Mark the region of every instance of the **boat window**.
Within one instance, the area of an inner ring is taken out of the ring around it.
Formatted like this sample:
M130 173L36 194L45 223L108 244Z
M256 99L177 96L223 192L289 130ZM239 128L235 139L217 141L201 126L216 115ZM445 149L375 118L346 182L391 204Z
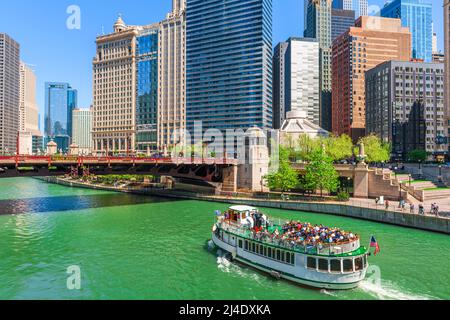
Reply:
M256 250L255 243L252 243L252 252L255 252Z
M291 253L291 264L294 265L295 263L295 254L293 253Z
M261 245L259 246L260 250L259 251L260 255L264 255L264 247Z
M268 247L264 246L264 256L267 257L267 248Z
M285 253L283 250L281 253L281 259L280 260L284 262L285 260Z
M367 259L367 255L364 255L364 267L367 267L368 263Z
M328 260L324 259L319 259L319 269L320 271L324 271L328 272Z
M260 245L258 244L256 244L256 248L255 253L258 254L259 254L259 249Z
M364 269L363 262L363 258L361 257L355 259L355 269L356 271L360 271L360 270Z
M239 240L239 248L241 248L242 250L243 245L243 241L241 240Z
M353 272L353 260L351 259L344 259L343 264L343 268L344 272Z
M316 258L310 257L308 257L307 260L307 267L311 269L316 269L317 267L317 262Z
M341 272L341 260L331 260L330 263L331 272Z
M278 261L282 260L281 259L281 254L280 250L277 250L277 255L276 256Z
M291 264L291 254L290 253L286 253L286 261L285 259L286 263Z
M249 246L248 247L248 242L246 239L245 244L245 250L249 251L248 250Z
M268 250L268 257L271 258L272 258L272 248L269 247Z

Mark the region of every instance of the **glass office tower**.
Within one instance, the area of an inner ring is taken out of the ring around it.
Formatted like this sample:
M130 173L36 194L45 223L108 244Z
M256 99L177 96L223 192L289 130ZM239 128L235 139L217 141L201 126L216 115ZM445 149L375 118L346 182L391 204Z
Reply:
M432 62L432 48L433 30L432 7L431 2L423 0L394 0L384 6L381 11L381 16L389 18L400 18L404 27L409 27L412 34L412 57L416 59L421 59L427 62Z
M272 128L272 0L187 0L187 7L186 16L187 26L186 37L187 41L186 50L187 61L186 68L186 107L187 129L193 134L194 121L202 121L204 130L211 128L223 130L240 128L244 130L253 126L264 128Z
M54 140L58 145L58 150L67 151L69 146L72 132L72 113L73 109L77 108L77 90L75 90L67 83L46 82L45 87L45 144L52 140Z
M157 145L158 86L158 35L159 29L157 25L156 26L143 29L137 38L137 61L136 65L137 71L137 93L136 116L136 148L138 151L145 152L156 149Z

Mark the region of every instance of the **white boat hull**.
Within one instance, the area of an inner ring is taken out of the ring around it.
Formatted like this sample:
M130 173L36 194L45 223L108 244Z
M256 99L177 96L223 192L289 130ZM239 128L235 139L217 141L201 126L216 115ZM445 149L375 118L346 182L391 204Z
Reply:
M226 233L227 239L220 239L214 231L212 234L212 240L217 247L231 254L234 260L264 272L270 275L277 274L277 278L284 279L298 284L321 289L342 290L355 289L365 277L368 265L364 270L351 273L323 273L316 270L311 270L302 265L302 261L306 260L307 255L298 253L295 254L296 260L295 265L289 266L283 264L241 249L237 246L238 240L246 240Z

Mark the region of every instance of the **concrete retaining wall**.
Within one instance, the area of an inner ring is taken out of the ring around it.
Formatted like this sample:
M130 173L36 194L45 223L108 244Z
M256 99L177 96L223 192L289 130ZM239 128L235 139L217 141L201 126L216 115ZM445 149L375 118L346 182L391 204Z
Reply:
M93 187L80 183L67 181L52 177L42 179L48 182L68 186L126 192L131 193L173 198L206 201L233 204L241 204L264 208L262 207L297 211L328 214L377 222L435 232L450 234L450 219L398 212L379 210L333 203L329 203L281 201L274 201L254 199L229 199L224 197L210 196L205 196L177 191L165 190L154 189L138 190L121 190L111 187Z

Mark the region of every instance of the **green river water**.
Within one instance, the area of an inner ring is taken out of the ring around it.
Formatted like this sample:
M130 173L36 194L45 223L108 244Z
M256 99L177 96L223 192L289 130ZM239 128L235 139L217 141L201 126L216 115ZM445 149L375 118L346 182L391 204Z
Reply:
M450 236L370 222L327 215L269 209L263 210L271 216L286 219L294 219L337 226L359 233L368 242L372 234L376 236L381 246L381 254L370 259L374 272L355 290L341 292L310 289L274 279L244 266L231 263L207 248L216 209L225 209L227 205L207 202L174 200L64 187L26 178L18 179L0 179L0 299L282 299L450 299ZM67 268L74 265L81 268L81 290L67 290ZM379 273L381 284L375 281Z

